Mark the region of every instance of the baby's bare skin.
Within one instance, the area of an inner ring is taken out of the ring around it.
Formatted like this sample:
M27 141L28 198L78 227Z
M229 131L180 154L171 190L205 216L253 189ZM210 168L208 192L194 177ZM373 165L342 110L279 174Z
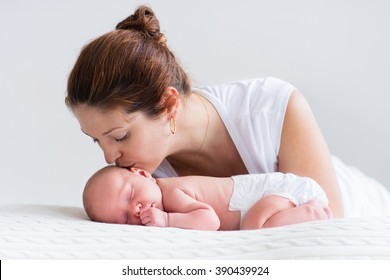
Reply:
M220 220L220 230L238 230L240 227L240 221L241 215L240 211L229 211L229 203L233 190L233 180L230 178L221 178L197 176L185 176L187 177L165 178L157 179L157 183L162 191L163 197L169 196L171 191L178 188L180 189L189 196L198 201L203 202L209 205L213 208ZM170 212L171 207L168 205L164 205L165 211Z

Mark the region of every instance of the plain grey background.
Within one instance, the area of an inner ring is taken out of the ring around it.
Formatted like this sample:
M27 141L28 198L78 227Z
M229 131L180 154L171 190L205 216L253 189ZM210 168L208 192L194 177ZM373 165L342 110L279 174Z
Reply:
M64 105L67 76L82 46L90 40L113 29L118 22L132 13L139 4L148 3L155 11L171 48L192 78L195 86L208 85L263 76L275 76L294 84L307 97L332 152L344 161L361 169L390 187L390 171L387 159L390 155L389 111L390 91L389 79L390 73L390 2L385 0L362 1L258 0L225 1L193 0L138 1L72 0L63 1L35 0L0 0L0 82L1 88L0 117L0 191L0 203L37 203L81 206L81 195L84 183L93 172L105 164L103 156L97 145L81 133L77 121Z

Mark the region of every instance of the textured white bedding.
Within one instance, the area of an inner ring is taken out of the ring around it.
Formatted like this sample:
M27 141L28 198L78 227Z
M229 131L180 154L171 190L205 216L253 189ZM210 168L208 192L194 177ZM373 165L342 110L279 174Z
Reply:
M319 221L276 228L250 231L218 232L187 230L172 228L162 228L96 223L89 220L82 208L73 207L38 205L0 205L0 259L160 259L390 259L390 217L336 219L325 221Z

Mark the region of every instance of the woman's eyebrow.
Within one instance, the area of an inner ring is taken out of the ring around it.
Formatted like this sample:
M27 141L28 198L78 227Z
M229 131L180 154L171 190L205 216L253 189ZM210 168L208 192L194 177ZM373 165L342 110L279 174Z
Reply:
M117 129L121 128L123 127L113 127L115 128L111 128L111 129L107 131L102 134L104 136L108 134ZM87 134L85 135L92 137L93 139L93 137L81 129L82 133Z
M108 134L117 129L122 128L122 126L118 126L120 127L115 127L110 129L110 130L107 131L102 134L104 136Z

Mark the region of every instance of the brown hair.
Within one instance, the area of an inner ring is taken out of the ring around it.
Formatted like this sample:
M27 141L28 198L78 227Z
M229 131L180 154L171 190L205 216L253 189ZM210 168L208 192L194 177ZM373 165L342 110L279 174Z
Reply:
M159 22L154 13L149 7L140 6L133 14L118 24L115 30L105 34L87 44L82 50L68 78L67 93L65 100L66 105L71 109L83 104L104 109L114 109L119 108L128 113L140 110L145 112L150 116L156 116L164 112L164 104L160 104L161 97L167 87L174 87L182 94L190 93L190 82L187 75L178 63L175 57L167 46L165 37L160 31Z

